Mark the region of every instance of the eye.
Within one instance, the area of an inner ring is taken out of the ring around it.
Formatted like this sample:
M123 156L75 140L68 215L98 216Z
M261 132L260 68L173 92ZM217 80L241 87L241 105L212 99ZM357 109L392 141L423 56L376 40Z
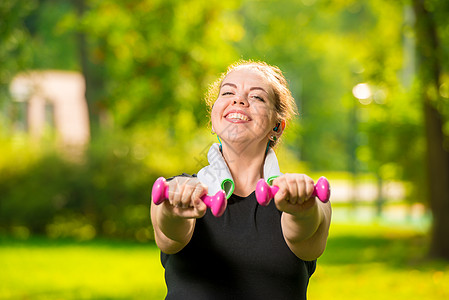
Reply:
M265 102L265 99L262 97L257 95L253 95L252 98L256 99L262 102Z
M228 91L226 92L224 92L220 95L224 96L229 95L233 95L233 93Z

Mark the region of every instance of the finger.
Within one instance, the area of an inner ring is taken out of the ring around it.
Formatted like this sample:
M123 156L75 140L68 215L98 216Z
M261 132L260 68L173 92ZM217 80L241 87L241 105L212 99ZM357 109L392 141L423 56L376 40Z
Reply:
M304 175L300 175L297 179L298 195L298 199L297 203L300 204L304 203L308 199L309 199L307 192L307 183L306 179Z
M195 208L203 210L206 209L206 205L204 203L201 198L202 196L207 194L207 186L204 185L200 183L196 185L194 190L192 194L192 201L193 205Z
M195 188L195 186L190 182L186 182L184 186L184 188L182 192L181 202L179 203L179 207L184 208L186 208L193 207L192 203L191 205L192 199L192 195Z
M200 195L204 194L204 186L196 185L195 187L191 186L190 187L186 186L185 189L186 193L182 197L189 199L188 205L183 204L173 208L174 213L183 218L200 218L204 216L206 212L207 207L201 199L196 195Z
M284 175L280 176L273 180L272 184L273 186L277 186L279 189L277 193L275 194L274 199L276 202L284 200L287 196L287 187L286 180Z
M313 193L314 193L315 188L313 179L312 179L309 177L307 177L306 180L306 196L307 194L306 200L310 199L311 198Z
M183 186L179 182L177 178L175 178L169 182L169 201L172 206L180 205L179 204L179 203L181 200Z
M286 179L288 194L288 202L289 202L294 205L295 204L299 201L299 198L298 193L301 189L300 185L297 180L296 176L292 175L294 174L289 174Z
M204 216L207 210L207 208L206 204L202 201L201 200L196 204L195 204L193 208L195 215L196 218L199 218Z

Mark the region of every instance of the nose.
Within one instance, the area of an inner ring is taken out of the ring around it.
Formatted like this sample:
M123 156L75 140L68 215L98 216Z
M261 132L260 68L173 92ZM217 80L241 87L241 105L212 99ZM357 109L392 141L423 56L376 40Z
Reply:
M243 95L238 95L233 101L233 105L237 105L248 106L248 102L245 96Z

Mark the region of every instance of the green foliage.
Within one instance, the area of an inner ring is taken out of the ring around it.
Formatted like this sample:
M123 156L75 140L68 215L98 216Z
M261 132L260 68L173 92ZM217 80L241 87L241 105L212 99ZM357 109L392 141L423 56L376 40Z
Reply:
M226 17L226 12L236 8L236 3L227 1L226 5L219 1L126 1L116 0L114 1L92 1L84 14L76 18L73 13L65 15L61 20L60 27L68 31L80 32L87 37L89 49L88 59L99 67L104 69L105 93L104 98L91 100L106 108L117 126L130 128L142 123L162 122L170 127L175 123L177 114L189 112L195 124L205 125L205 107L201 100L204 92L211 79L229 63L236 59L237 55L230 45L230 41L235 38L233 33L238 25Z
M119 151L129 146L129 141L124 138L101 140L94 142L82 158L67 157L65 152L57 152L51 146L35 157L36 148L26 143L3 148L1 156L7 158L0 165L0 227L13 234L17 228L23 228L33 234L46 234L55 238L59 237L74 236L80 239L91 239L97 235L136 239L144 241L153 238L149 220L149 184L155 177L136 157ZM35 151L27 150L31 148Z
M380 166L396 163L405 170L397 174L399 179L419 181L421 177L414 176L412 166L397 162L396 158L400 156L404 161L417 162L423 154L422 134L419 128L423 125L419 116L420 108L411 91L405 90L398 74L407 73L407 66L403 56L403 25L407 25L403 19L403 8L399 2L373 1L283 1L281 6L278 2L243 2L241 14L244 21L245 37L235 45L246 57L262 59L278 65L285 71L300 110L298 123L294 125L294 137L289 140L289 146L301 160L307 162L312 170L351 170L352 161L357 160L358 172L379 172ZM360 105L351 92L355 85L366 81L372 88L374 101L368 106ZM378 142L379 138L374 128L388 128L392 138L382 141L382 148ZM403 138L416 146L413 151L404 153L401 148ZM402 131L394 122L410 126L413 130ZM380 155L375 155L383 151L384 146L394 151ZM399 97L401 105L395 103ZM363 115L353 118L352 114ZM402 115L405 120L398 120ZM367 150L373 155L366 155Z
M368 141L373 133L368 125L353 129L352 111L357 104L351 93L353 85L367 81L386 102L391 102L400 96L404 99L411 94L401 91L400 73L406 69L402 44L404 29L411 28L403 19L403 8L400 3L378 0L362 1L228 1L225 6L221 1L114 1L86 1L84 9L80 14L74 4L43 1L26 21L33 34L30 44L43 50L34 52L31 67L63 68L82 69L75 50L81 46L76 43L76 36L80 34L86 37L87 58L95 68L87 71L95 73L87 83L96 93L88 93L92 113L104 112L116 127L131 129L135 127L161 125L174 132L182 131L187 140L194 138L196 129L206 126L208 119L205 107L201 100L208 84L230 63L240 57L266 60L281 67L285 72L300 109L300 120L289 127L293 132L287 145L303 161L307 162L313 170L347 170L356 151L366 153L363 147L377 151ZM361 171L378 171L378 167L393 163L400 150L392 156L369 156L369 162L365 162L367 155L362 156ZM385 116L390 115L390 109L379 109L373 103L368 109L376 111L376 116L362 121L375 124L380 120L385 127L395 128ZM418 144L422 143L416 130L412 139L405 132L392 130L392 136L402 136ZM406 114L416 115L417 105L395 106ZM184 130L178 121L180 117L191 121L190 130ZM352 142L354 131L361 131L361 143ZM388 141L388 148L399 149L397 141L393 139ZM417 151L407 161L415 161L422 153ZM416 118L411 126L420 128L422 121ZM409 174L408 166L401 174ZM411 96L406 102L413 103Z
M280 151L280 161L284 171L339 172L369 172L384 180L407 181L414 201L424 199L423 177L424 137L420 102L416 95L422 84L415 76L414 53L407 45L413 45L415 35L410 14L410 1L358 0L247 1L154 0L24 1L3 0L0 8L0 102L9 106L0 113L2 135L13 127L8 125L15 116L7 86L16 73L28 69L67 69L83 71L87 80L91 119L99 118L102 129L93 139L82 161L74 162L52 149L40 150L47 140L38 145L31 144L17 131L1 141L0 170L1 224L25 236L27 229L55 236L75 235L82 239L105 235L148 238L150 234L146 217L150 185L157 176L171 176L182 172L195 173L206 163L205 155L213 139L207 130L209 119L202 97L207 87L228 64L240 58L264 60L280 67L285 73L300 111L299 120L288 124L284 147ZM440 97L439 110L448 116L449 83L448 66L449 32L447 24L448 1L429 0L424 3L434 13L442 48L442 75L440 88L427 91ZM371 87L372 97L362 105L352 94L353 86L363 82ZM85 53L80 42L82 36L85 40ZM83 58L90 63L91 68L85 68ZM447 121L443 131L449 133ZM79 11L80 2L86 5Z
M30 63L32 55L32 51L27 43L30 39L29 33L26 29L24 22L24 18L36 7L36 1L32 1L22 0L18 1L14 0L5 0L0 2L0 91L0 109L3 106L5 101L10 99L8 92L8 86L13 76L18 72L27 69Z

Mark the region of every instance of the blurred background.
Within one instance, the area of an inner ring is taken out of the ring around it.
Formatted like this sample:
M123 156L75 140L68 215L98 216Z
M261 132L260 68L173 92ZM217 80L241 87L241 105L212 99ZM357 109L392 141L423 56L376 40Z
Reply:
M313 299L449 299L449 251L449 2L445 0L228 0L128 0L0 0L0 244L0 299L161 299L165 294L163 275L149 217L150 189L157 177L196 172L207 164L206 153L215 137L211 135L207 109L203 99L208 87L228 65L240 59L262 60L280 67L288 80L299 109L299 116L289 125L277 155L283 171L307 173L314 179L324 175L331 181L333 217L328 246L310 283L309 296Z

